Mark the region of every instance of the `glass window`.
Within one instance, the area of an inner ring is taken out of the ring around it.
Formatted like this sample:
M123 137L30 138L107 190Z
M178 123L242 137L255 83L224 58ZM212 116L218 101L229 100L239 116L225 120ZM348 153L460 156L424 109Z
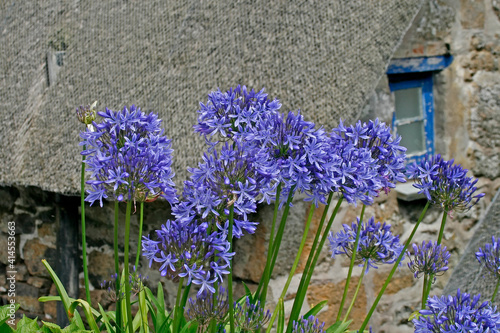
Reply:
M427 154L434 154L434 111L432 87L432 73L422 73L418 75L406 74L390 75L389 79L390 88L394 95L395 107L393 118L393 131L402 137L401 144L407 148L407 154L409 162L417 161Z
M421 87L416 88L402 89L394 92L395 96L395 107L396 117L398 120L402 120L410 118L422 117L422 107L421 103L422 97Z

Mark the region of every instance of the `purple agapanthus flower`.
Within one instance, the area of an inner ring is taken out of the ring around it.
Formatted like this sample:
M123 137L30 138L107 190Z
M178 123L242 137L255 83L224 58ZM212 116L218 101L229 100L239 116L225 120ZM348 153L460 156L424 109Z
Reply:
M366 204L371 204L375 196L383 189L386 193L395 186L396 182L405 182L404 172L406 155L406 148L399 145L401 137L394 137L387 126L377 120L366 123L359 122L346 128L341 120L338 127L332 130L330 137L330 149L340 157L335 162L333 178L337 179L337 188L344 196L349 203L354 203L358 200Z
M411 165L407 167L407 175L409 179L413 179L415 183L413 186L420 190L419 193L424 193L428 200L433 204L439 205L448 213L454 211L467 211L479 201L484 195L484 193L476 194L476 184L478 180L471 177L467 177L467 169L463 169L460 165L453 164L454 160L444 161L439 154L437 155L430 155L423 158L419 164L415 162Z
M270 100L263 89L257 93L253 89L249 90L244 86L238 85L236 88L223 92L219 90L212 92L208 95L208 100L206 104L200 103L200 107L198 119L198 124L194 126L195 132L204 135L208 142L213 143L220 141L226 141L230 139L234 141L244 141L245 136L262 118L266 114L277 112L281 106L280 102L276 99Z
M361 266L367 261L367 270L371 267L376 268L381 264L392 264L396 261L404 247L399 240L399 236L394 236L391 231L391 226L387 223L382 224L379 222L375 223L373 216L367 223L361 223L360 237L355 260L355 263ZM350 258L353 252L356 234L360 223L359 218L349 226L345 224L343 226L344 230L339 231L335 236L331 231L328 237L333 257L339 254L345 254Z
M485 267L487 271L491 273L492 275L498 279L500 279L500 240L492 236L492 242L484 244L484 250L481 248L479 248L475 255L480 264Z
M234 306L234 314L235 324L241 332L253 332L262 329L271 318L271 314L270 310L266 310L260 305L260 301L257 302L257 304L252 304L249 297L246 297L244 301L240 303L235 301Z
M207 329L210 322L213 318L215 320L217 327L217 332L222 332L226 321L226 315L229 310L228 297L227 290L221 286L220 287L214 300L214 294L204 291L193 298L189 298L186 313L186 318L190 321L197 321L199 329Z
M257 148L255 165L256 171L264 178L260 188L266 188L271 184L272 189L278 184L282 184L280 203L283 204L291 190L307 193L307 201L311 201L316 205L320 203L326 204L325 198L335 185L333 178L329 176L333 158L324 130L320 128L315 128L314 123L306 121L299 111L297 113L291 112L286 114L276 113L268 113L254 126L245 138Z
M495 305L493 308L489 302L479 303L480 295L472 296L466 293L461 293L459 289L456 296L434 296L427 299L427 309L419 311L420 315L416 318L412 320L416 333L431 333L474 332L491 333L500 332L500 316Z
M187 284L193 283L200 286L198 294L205 292L215 293L214 283L223 281L223 277L229 273L230 260L235 254L229 251L230 246L225 231L210 231L207 223L198 223L194 221L190 223L169 220L156 231L156 240L144 236L142 243L142 253L149 261L149 267L154 262L159 263L159 270L161 275L174 279L181 277L186 279Z
M101 207L103 198L113 198L120 201L146 201L157 197L161 195L171 203L177 202L173 179L174 174L171 168L172 160L171 156L172 152L171 144L160 127L161 120L153 113L147 115L133 105L129 110L126 106L122 111L113 111L106 108L105 112L98 113L103 120L99 123L93 123L93 127L88 127L86 131L80 134L83 140L80 144L87 147L81 154L86 156L85 162L87 165L86 170L92 174L87 182L90 187L86 201L92 203L99 199Z
M238 238L242 236L244 232L255 233L257 223L248 220L248 216L256 211L258 198L260 194L259 187L262 177L256 173L254 165L255 155L249 154L247 150L236 142L231 145L226 142L219 151L213 150L204 154L202 162L195 168L188 168L191 175L190 180L184 182L184 186L181 203L173 208L173 213L179 221L190 221L194 219L201 220L214 224L215 229L225 225L229 215L229 208L234 204L234 222L233 235Z
M311 315L307 318L301 317L297 322L293 321L292 333L323 333L325 332L324 328L325 324L324 322L320 322L317 318Z
M412 244L413 252L407 251L407 255L410 260L408 264L409 269L413 272L415 278L419 278L424 275L430 276L433 275L435 282L436 277L434 276L443 274L449 268L447 267L450 254L445 246L429 241L427 242L423 241L420 245Z

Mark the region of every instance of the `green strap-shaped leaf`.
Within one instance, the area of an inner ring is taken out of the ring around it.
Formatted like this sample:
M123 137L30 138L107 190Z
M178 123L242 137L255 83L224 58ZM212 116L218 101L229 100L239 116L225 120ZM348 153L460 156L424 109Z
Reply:
M71 303L70 308L67 312L74 313L75 313L76 308L80 305L83 309L88 323L92 331L96 332L100 332L100 330L95 320L93 310L90 306L85 300L81 299L78 299ZM99 315L99 312L97 312L97 315Z
M70 307L72 302L71 301L62 283L54 271L45 259L43 259L42 262L46 268L50 275L55 285L62 302L67 314L70 321L72 321L75 317L75 322L81 330L85 330L83 323L78 313L79 312L73 313L69 312Z
M350 320L345 322L339 321L337 322L331 326L326 330L326 333L342 333L346 332L352 320Z
M108 315L104 310L101 305L102 304L98 304L101 315L102 320L108 332L109 333L115 333L115 331L112 327L110 323L110 319Z
M277 309L274 310L279 312L278 313L277 332L277 333L281 333L284 332L285 326L285 322L284 303L283 298L280 298L278 304Z
M307 319L308 318L311 316L316 316L323 307L327 304L327 300L324 300L319 303L307 312L303 317Z

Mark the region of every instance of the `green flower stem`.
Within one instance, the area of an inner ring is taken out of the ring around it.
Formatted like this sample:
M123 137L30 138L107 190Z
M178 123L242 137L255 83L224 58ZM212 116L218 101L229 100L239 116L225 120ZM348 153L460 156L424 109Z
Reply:
M271 231L269 241L269 249L272 249L273 247L274 236L277 218L278 213L279 209L279 199L281 192L282 185L283 184L279 183L276 192L276 196L277 200L275 200L274 207L273 217ZM272 254L272 252L268 251L267 261L270 262Z
M437 241L437 245L441 245L443 237L448 214L449 213L445 210L443 213L443 215ZM430 275L427 281L425 289L425 294L423 300L427 300L428 296L429 296L433 281L434 281L434 274ZM423 304L423 309L425 308L425 304Z
M279 311L276 308L273 312L272 316L268 324L268 329L267 327L266 333L270 333L272 329L273 325ZM281 297L278 301L278 305L281 300L282 303L283 299Z
M333 197L333 192L331 192L327 200L327 204L324 209L323 212L320 222L318 226L316 234L313 242L311 248L305 267L303 272L303 276L307 276L308 272L309 272L315 251L318 245L322 230L323 230L324 223Z
M365 261L362 272L360 276L359 281L352 300L345 316L342 322L343 323L345 323L353 307L359 291L365 272L366 274L368 263L368 261Z
M315 252L310 251L312 252L308 255L313 258L307 274L303 273L296 296L294 302L290 316L287 328L287 332L291 332L292 328L292 324L294 320L297 321L299 316L302 305L315 267L319 257L324 244L326 240L330 229L337 214L343 200L343 195L338 200L337 204L330 218L317 248Z
M310 208L308 217L301 242L299 248L299 249L292 267L287 280L284 287L280 297L284 299L285 296L294 274L300 260L301 255L307 239L307 237L315 208L315 207L314 203Z
M491 299L491 303L495 302L494 301L499 288L500 283L500 279L497 279L497 281L496 286Z
M260 296L261 306L264 306L266 302L268 285L276 262L284 231L289 211L291 202L293 198L295 190L295 186L292 186L288 195L288 196L280 223L272 249L272 258L265 276L265 280L263 284L262 293Z
M444 211L441 223L440 230L438 235L437 244L439 245L441 244L444 233L445 226L448 214L448 212L446 211Z
M345 301L347 297L348 289L351 277L355 262L359 241L361 230L361 226L363 221L366 205L363 204L361 212L359 221L352 253L351 256L350 264L347 277L345 284L344 290L339 309L337 317L337 321L339 321L341 317ZM345 318L344 321L345 323Z
M117 277L116 280L117 302L116 307L116 322L115 320L116 325L117 333L122 332L122 323L121 300L121 290L120 281L121 273L119 267L118 237L119 217L119 202L115 200L114 215L114 250L115 272Z
M180 323L180 317L182 313L180 309L180 304L182 296L182 291L184 279L184 277L180 277L177 293L175 306L174 309L173 329L172 332L179 332L179 328L178 327Z
M212 302L214 305L217 304L217 299L219 291L219 286L217 280L214 284L215 293L213 293L212 298ZM216 322L215 318L212 318L209 325L208 330L209 333L216 333Z
M315 250L318 244L319 239L330 205L333 197L333 193L331 192L328 197L327 201L327 205L325 207L319 224L317 230L310 252L310 254L306 263L305 267L303 271L303 276L307 274L311 265L312 258L312 254ZM265 333L269 333L271 329L277 315L278 311L274 311L270 321L268 325L268 329ZM281 299L284 299L288 286L282 291ZM287 283L291 280L292 273L289 277ZM313 214L310 212L310 217ZM296 257L299 258L299 255ZM306 228L308 228L307 226L306 224ZM299 252L303 250L299 250Z
M144 203L142 200L140 203L140 209L139 222L140 220L139 227L139 234L137 251L136 255L135 266L137 270L138 268L139 261L141 250L142 241L143 221L143 213Z
M363 332L367 325L381 298L400 263L404 255L422 220L430 204L429 200L425 206L420 216L403 248L389 275L386 280L379 293L377 297L369 311L358 332Z
M273 251L272 251L274 243L274 235L279 207L279 196L280 198L282 184L279 182L276 192L276 199L274 203L274 211L272 223L270 236L268 246L268 250L266 263L262 277L259 282L258 288L255 293L255 300L260 299L260 294L269 271L269 266L272 260Z
M85 211L85 162L84 164L85 159L85 155L82 155L81 178L81 220L82 242L82 256L84 276L84 280L87 303L88 302L91 307L91 302L89 284L87 254L86 234ZM86 146L84 145L82 150L86 150Z
M425 295L423 297L424 302L425 302L423 306L424 306L423 309L425 309L425 304L429 296L432 284L433 279L434 279L433 275L430 275L427 279L427 283L425 287ZM425 284L425 281L424 282Z
M426 274L424 274L424 278L422 294L422 300L421 309L425 309L426 307L427 294L428 280L428 275Z
M229 317L230 333L235 333L234 320L233 295L232 276L232 261L231 261L229 270L228 279L228 295L229 313ZM234 212L234 204L231 204L230 209L229 219L228 236L227 236L229 240L230 246L229 252L232 252L233 246L233 234Z
M126 312L128 328L129 333L133 333L133 326L131 310L131 288L129 280L129 250L130 232L130 228L131 208L132 204L131 200L128 200L126 209L125 230L124 255L124 276L125 292Z

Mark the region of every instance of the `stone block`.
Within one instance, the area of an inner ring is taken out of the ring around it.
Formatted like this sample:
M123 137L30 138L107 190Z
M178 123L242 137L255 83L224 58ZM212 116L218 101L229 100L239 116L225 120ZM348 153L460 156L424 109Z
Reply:
M328 308L317 315L318 319L326 323L325 328L335 323L345 286L345 281L338 283L329 283L313 284L309 286L307 296L307 301L311 307L322 301L327 300ZM366 317L367 311L367 298L364 284L362 283L352 310L348 318L354 320L350 328L352 330L358 329L362 322L362 319ZM347 296L343 310L342 319L345 315L353 296L356 288L359 281L359 277L352 277L349 286Z
M51 285L51 280L49 279L37 277L30 276L29 278L28 276L27 283L30 285L35 287L39 289L47 289L48 292Z
M383 295L395 294L405 289L413 286L416 282L416 280L408 269L404 269L402 265L402 269L396 272L392 278ZM373 285L375 296L379 293L389 274L389 271L385 272L375 271L372 279L374 286Z
M274 209L274 205L263 205L258 207L258 213L248 219L255 221L259 221L259 225L254 235L246 235L235 241L235 249L236 255L234 259L234 268L233 273L235 277L255 282L259 281L265 266L267 255L267 248L272 223L272 218ZM293 200L293 207L291 207L284 232L283 239L274 270L273 277L282 274L288 274L296 256L304 228L307 210L310 204L303 201L303 196L296 195L297 198ZM283 209L278 215L276 230L278 227Z
M54 223L56 218L55 213L56 215L54 207L49 209L45 209L39 212L35 217L43 223Z
M14 266L18 261L19 263L19 236L14 236L15 240L14 242L14 246L11 245L13 245L11 240L9 240L9 235L6 235L2 233L0 233L0 263L5 264L3 265L11 264L11 261L9 264L9 259L12 254L15 254L15 261ZM14 247L14 251L8 251L13 247Z
M88 262L89 278L92 284L98 288L103 280L110 280L111 275L115 273L114 261L114 257L112 254L104 253L100 251L91 251L88 256ZM133 261L131 258L131 262Z
M460 0L460 20L461 24L464 29L483 29L485 21L485 11L484 0Z
M16 225L16 233L23 234L30 234L34 233L36 229L36 225L34 217L30 214L24 213L16 215L15 217Z
M39 290L37 287L30 285L26 283L18 282L16 284L16 302L20 303L20 308L33 314L41 313L43 308L41 303L38 301L38 297L40 297Z
M5 212L9 212L13 210L16 197L8 187L0 187L0 211Z
M48 245L44 244L38 239L31 239L26 242L23 249L24 257L24 261L30 274L32 275L39 276L50 277L50 276L42 262L42 259L46 259L53 269L55 269L57 262L57 255L55 245Z
M38 236L47 240L55 243L57 235L56 234L56 225L53 223L42 223L38 228Z

